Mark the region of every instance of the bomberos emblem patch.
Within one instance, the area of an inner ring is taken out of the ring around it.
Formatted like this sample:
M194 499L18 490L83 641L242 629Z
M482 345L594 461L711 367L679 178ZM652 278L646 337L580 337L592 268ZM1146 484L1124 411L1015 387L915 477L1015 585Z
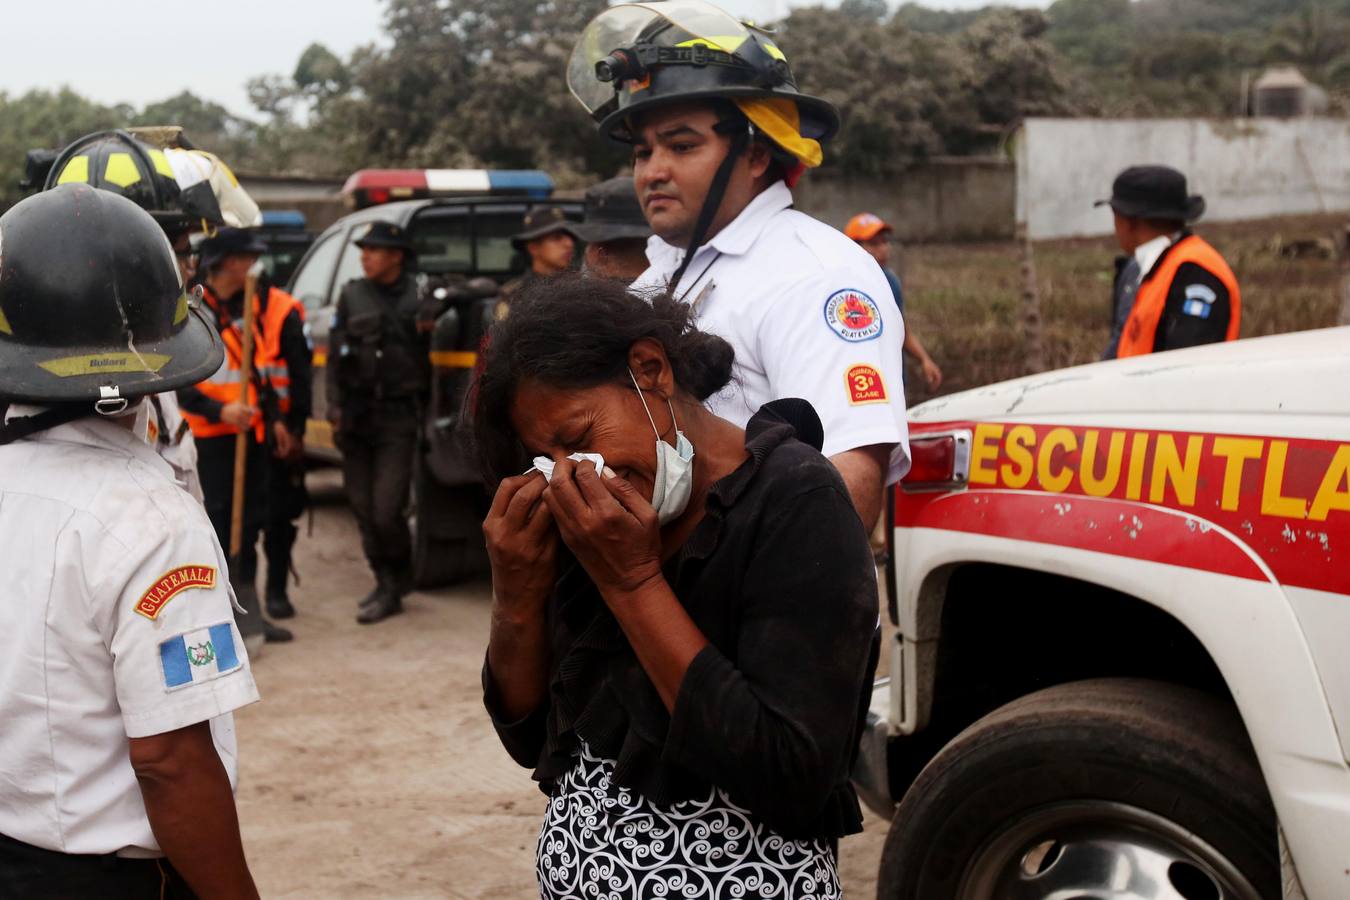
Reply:
M855 289L843 289L831 294L825 303L824 312L826 323L838 336L846 341L854 343L871 340L882 334L883 324L879 308L873 299L865 293Z

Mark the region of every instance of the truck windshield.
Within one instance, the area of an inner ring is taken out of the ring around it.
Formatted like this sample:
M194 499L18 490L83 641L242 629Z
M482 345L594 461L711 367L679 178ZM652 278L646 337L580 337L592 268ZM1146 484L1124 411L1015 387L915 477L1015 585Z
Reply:
M460 206L432 207L419 214L413 226L420 270L434 274L456 272L493 276L505 276L522 267L510 240L511 236L521 230L523 216L526 208L524 204L495 205L482 207ZM477 239L476 260L474 253L475 234Z

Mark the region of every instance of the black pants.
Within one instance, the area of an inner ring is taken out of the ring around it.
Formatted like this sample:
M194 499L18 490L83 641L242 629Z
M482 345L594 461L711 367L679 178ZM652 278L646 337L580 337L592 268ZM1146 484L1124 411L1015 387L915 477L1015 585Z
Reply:
M410 407L386 412L372 417L375 427L354 434L345 432L339 436L338 445L343 455L343 474L345 491L357 519L365 555L374 571L386 570L406 583L410 579L411 539L407 518L407 510L414 457L417 450L419 422L414 410Z
M69 855L39 848L0 835L0 900L161 900L195 900L195 894L166 859L126 859L111 855Z
M230 581L240 602L248 612L245 616L236 616L240 633L245 636L256 634L263 629L262 617L258 607L256 589L257 557L257 540L266 518L267 498L265 479L266 447L251 439L247 446L242 543L238 558L230 558ZM224 552L229 555L232 511L236 439L234 435L196 439L198 455L198 473L202 488L205 508Z
M288 574L291 568L292 552L299 530L295 524L308 505L304 463L282 461L269 451L266 456L265 468L266 472L267 516L263 532L263 547L267 562L266 581L267 593L285 592Z

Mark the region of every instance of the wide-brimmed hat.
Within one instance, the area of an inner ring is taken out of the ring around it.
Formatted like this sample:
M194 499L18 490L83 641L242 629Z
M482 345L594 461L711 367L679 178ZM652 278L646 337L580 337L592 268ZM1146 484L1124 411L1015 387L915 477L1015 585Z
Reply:
M586 191L584 220L572 230L586 243L595 243L627 239L644 240L651 236L652 231L644 216L636 192L632 176L619 176L594 185Z
M1119 215L1131 218L1174 220L1188 222L1199 219L1205 211L1205 202L1202 196L1188 194L1186 175L1175 169L1159 165L1129 167L1119 174L1113 183L1112 196L1108 199L1097 201L1094 206L1108 205Z
M376 221L369 224L365 229L354 241L357 247L385 248L400 249L408 253L413 253L413 245L406 232L402 227L394 223L383 221Z
M870 240L883 232L894 232L893 227L878 216L869 212L864 212L851 217L844 230L845 235L852 240L861 242Z
M512 244L518 249L530 241L557 232L564 232L575 238L579 238L575 223L567 219L565 212L561 207L539 205L528 209L523 218L523 230L511 238Z
M200 259L199 267L203 270L209 271L224 258L234 255L261 255L267 253L269 249L268 245L252 230L240 228L224 227L202 241L198 248Z

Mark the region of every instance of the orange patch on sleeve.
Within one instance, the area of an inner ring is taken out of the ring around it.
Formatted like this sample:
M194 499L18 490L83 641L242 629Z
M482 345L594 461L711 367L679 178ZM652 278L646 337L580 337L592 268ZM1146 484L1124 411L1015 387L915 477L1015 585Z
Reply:
M192 589L210 589L216 585L216 569L210 566L194 565L186 565L167 572L146 591L135 606L135 611L149 619L154 620L166 604L175 596L185 590Z
M869 365L855 365L848 369L846 375L846 383L850 405L860 405L890 402L881 373L875 368Z

